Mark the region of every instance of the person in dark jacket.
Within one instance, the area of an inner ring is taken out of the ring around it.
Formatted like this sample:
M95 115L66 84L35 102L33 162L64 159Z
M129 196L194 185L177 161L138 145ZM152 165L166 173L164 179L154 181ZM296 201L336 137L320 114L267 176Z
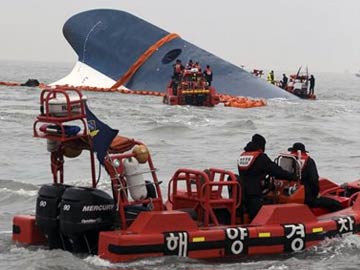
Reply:
M175 64L173 66L173 74L172 79L176 81L180 81L182 76L182 74L184 70L184 66L182 64L180 59L177 59Z
M281 87L284 89L286 89L288 81L288 76L287 78L286 74L283 74L283 77L281 83Z
M243 185L244 191L244 203L251 219L253 219L263 205L262 183L267 175L286 180L296 180L297 176L284 170L274 162L264 153L266 141L264 137L258 134L254 134L250 142L244 148L245 152L241 154L238 160L238 165L239 175Z
M315 81L315 79L313 75L311 75L309 79L309 85L310 83L309 90L309 95L314 95Z
M310 207L322 207L327 209L330 211L336 211L342 209L341 204L337 201L333 199L325 197L321 197L319 193L320 190L319 185L319 177L318 172L315 161L308 155L303 143L298 142L293 144L294 145L287 150L293 155L301 159L302 168L301 169L301 184L303 184L305 189L305 197L304 202Z
M205 78L208 84L208 86L211 86L211 83L213 79L213 73L211 67L210 69L210 65L207 65L206 68L203 73L204 73Z

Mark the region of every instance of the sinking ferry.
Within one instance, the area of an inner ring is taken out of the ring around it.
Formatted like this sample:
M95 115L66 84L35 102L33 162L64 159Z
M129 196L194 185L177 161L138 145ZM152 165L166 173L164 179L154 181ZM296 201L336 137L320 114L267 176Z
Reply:
M184 62L195 59L204 65L210 65L214 73L213 87L221 94L236 96L242 96L254 98L279 98L296 99L297 97L273 85L267 83L241 68L199 47L184 39L180 35L168 32L144 20L124 11L105 9L97 9L79 13L67 20L63 27L63 34L78 56L78 60L70 74L52 84L56 85L89 86L95 87L116 88L122 87L134 90L163 91L171 76L176 59L180 59Z

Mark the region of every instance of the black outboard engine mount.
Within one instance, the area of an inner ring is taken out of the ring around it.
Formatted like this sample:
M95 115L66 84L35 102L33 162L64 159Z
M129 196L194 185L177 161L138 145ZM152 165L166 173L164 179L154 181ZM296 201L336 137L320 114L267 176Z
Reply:
M105 192L98 189L81 187L72 187L67 189L63 194L60 209L60 229L62 233L68 237L71 243L71 247L69 251L76 252L87 252L91 254L97 254L97 249L99 232L112 229L114 225L115 209L114 200Z
M38 194L36 205L36 217L35 221L40 230L44 233L48 240L48 244L50 249L63 248L63 240L59 230L59 225L60 205L62 196L64 192L69 186L64 185L60 184L46 184L39 189Z

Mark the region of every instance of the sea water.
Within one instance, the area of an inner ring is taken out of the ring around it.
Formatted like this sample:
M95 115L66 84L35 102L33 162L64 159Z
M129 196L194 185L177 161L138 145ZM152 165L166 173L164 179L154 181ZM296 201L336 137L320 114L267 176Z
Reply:
M316 162L320 175L339 183L360 179L360 78L348 73L314 73L316 80L315 92L318 97L317 101L272 99L268 101L268 106L259 108L243 109L225 107L221 105L211 108L163 105L161 97L129 95L113 93L86 92L89 107L97 117L110 126L119 130L120 135L140 140L148 146L158 173L164 197L166 199L167 183L177 168L184 167L201 170L211 167L225 168L236 172L236 161L241 151L254 133L262 134L267 139L266 152L272 159L296 142L302 142ZM360 269L360 237L353 236L325 241L319 246L303 252L269 257L256 257L232 262L218 261L207 262L174 257L145 259L130 263L112 264L95 256L80 256L57 250L48 250L43 247L33 247L27 248L11 241L12 218L14 214L34 213L37 192L41 184L51 182L50 157L45 140L33 138L33 123L39 113L39 98L40 90L36 88L0 86L0 269L215 269ZM5 62L0 67L0 81L24 82L30 77L45 83L50 83L66 75L72 68L71 64ZM88 155L82 155L76 159L65 159L65 182L70 184L89 185L91 176ZM108 190L110 181L103 169L100 178L100 187Z

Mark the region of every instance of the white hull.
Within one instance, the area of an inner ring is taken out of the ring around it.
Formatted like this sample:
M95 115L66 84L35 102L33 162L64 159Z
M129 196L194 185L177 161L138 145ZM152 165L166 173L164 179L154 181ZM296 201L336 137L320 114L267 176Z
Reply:
M70 74L59 80L50 84L51 85L66 85L64 84L75 86L83 86L100 87L109 88L115 84L116 82L112 79L96 70L89 66L83 63L78 61L75 65Z

